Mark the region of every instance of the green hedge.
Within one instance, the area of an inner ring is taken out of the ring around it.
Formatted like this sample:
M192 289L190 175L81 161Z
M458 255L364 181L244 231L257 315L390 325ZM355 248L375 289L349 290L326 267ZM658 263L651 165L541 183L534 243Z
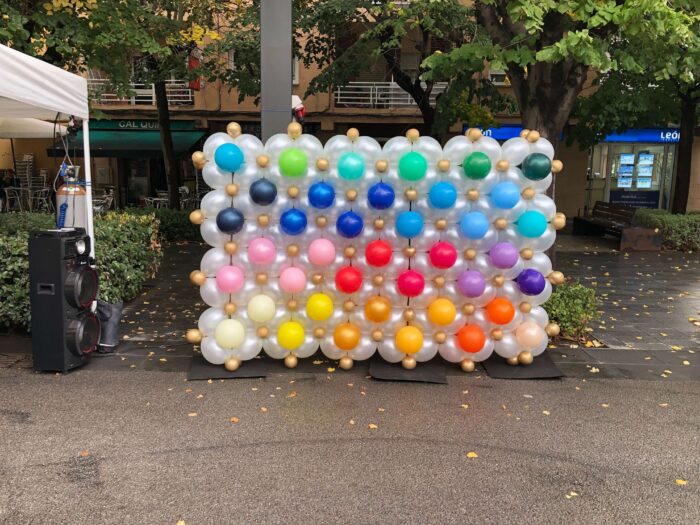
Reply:
M159 221L160 225L159 229L161 237L164 241L172 242L179 241L196 241L201 242L200 228L189 221L189 215L191 210L175 210L167 208L158 208L146 207L144 208L128 208L127 212L139 215L146 214L154 214Z
M635 223L645 227L658 228L662 235L663 239L663 245L668 249L682 251L696 251L700 250L700 214L691 212L687 214L672 214L664 210L655 210L639 209L635 214L634 219Z
M599 318L599 301L593 288L587 287L575 281L568 281L555 287L550 299L542 305L547 312L551 321L559 325L562 337L573 339L582 339L586 336L588 325Z
M147 279L155 273L161 258L161 249L158 239L158 221L153 214L136 215L126 212L111 212L95 219L96 255L98 271L100 277L100 298L110 302L134 299ZM0 269L0 326L29 328L30 316L28 270L28 234L31 230L55 227L54 217L48 214L28 213L10 213L0 215L0 251L4 259Z

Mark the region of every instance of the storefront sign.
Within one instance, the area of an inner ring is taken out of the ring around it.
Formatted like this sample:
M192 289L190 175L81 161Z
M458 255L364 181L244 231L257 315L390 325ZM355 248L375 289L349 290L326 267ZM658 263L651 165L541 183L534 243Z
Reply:
M95 120L90 122L90 128L96 130L112 130L135 131L158 131L160 128L157 120L121 119L123 120ZM171 120L170 124L171 130L179 131L192 130L196 129L194 121Z
M494 139L498 141L505 141L512 138L519 137L524 128L520 125L508 124L502 124L502 125L484 130L482 128L483 135ZM469 125L463 124L463 134L469 129ZM560 140L563 140L563 132L560 137Z
M640 208L649 208L654 209L658 208L660 193L659 191L636 191L614 190L610 192L609 202L612 204L625 205Z
M680 139L680 130L675 128L667 128L665 129L638 129L630 130L620 133L615 133L608 135L603 142L647 143L678 143Z

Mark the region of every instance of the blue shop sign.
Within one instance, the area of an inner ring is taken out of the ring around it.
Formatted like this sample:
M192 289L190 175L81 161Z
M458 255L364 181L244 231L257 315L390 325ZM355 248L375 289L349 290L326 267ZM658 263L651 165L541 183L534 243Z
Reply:
M603 142L643 143L678 143L680 138L680 130L676 128L667 128L663 129L635 129L620 133L615 133L608 135Z
M482 131L484 136L490 137L498 141L505 141L509 139L519 137L523 129L522 125L508 124L504 124L497 127L490 128ZM463 124L463 134L469 129L469 125ZM563 139L563 132L559 139Z

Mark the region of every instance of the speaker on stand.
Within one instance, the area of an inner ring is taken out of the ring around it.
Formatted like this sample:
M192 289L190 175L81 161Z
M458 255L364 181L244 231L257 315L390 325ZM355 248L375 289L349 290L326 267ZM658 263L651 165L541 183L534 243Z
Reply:
M98 320L90 308L98 293L98 279L96 271L90 264L90 239L83 228L34 231L29 236L29 261L32 347L35 371L68 371L85 363L98 344L100 329Z

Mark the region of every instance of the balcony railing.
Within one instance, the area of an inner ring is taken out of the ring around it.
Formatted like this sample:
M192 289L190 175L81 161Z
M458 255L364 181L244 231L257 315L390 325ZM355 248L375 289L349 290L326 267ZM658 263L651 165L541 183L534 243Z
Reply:
M416 107L416 103L411 96L394 82L351 82L343 86L338 87L335 92L335 107L387 109L408 108ZM445 91L448 83L435 83L430 94L430 103L434 106L436 97Z
M88 79L88 87L91 100L98 104L105 105L147 105L156 106L155 90L153 84L133 83L129 85L132 95L128 97L122 97L111 91L109 87L109 80L105 79ZM169 106L179 106L192 105L194 102L192 90L188 86L188 82L183 80L166 80L166 90Z

